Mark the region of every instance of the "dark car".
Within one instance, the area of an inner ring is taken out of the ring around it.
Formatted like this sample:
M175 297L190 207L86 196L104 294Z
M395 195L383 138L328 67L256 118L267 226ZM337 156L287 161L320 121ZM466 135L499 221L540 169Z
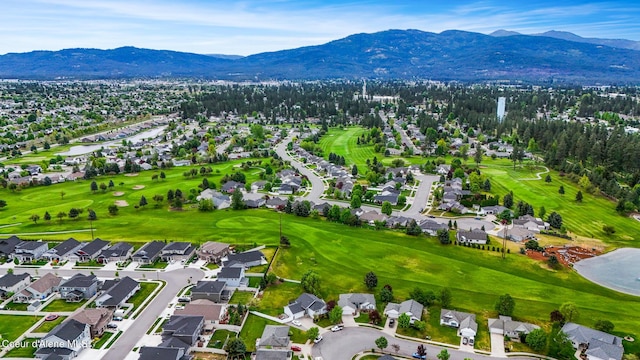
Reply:
M117 329L118 325L114 323L108 323L107 326L107 328L112 329Z
M395 323L395 319L390 319L389 323L389 327L391 328L394 327Z
M296 345L292 345L291 348L292 351L300 352L301 351L301 347Z

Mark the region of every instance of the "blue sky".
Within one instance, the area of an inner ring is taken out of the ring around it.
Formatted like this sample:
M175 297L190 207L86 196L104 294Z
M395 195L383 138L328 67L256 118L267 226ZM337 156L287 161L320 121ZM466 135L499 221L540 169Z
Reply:
M500 29L531 33L553 30L570 31L585 37L623 38L640 41L640 4L637 0L596 2L572 0L564 1L489 0L483 1L449 0L384 1L380 0L358 1L314 0L297 1L287 0L46 0L2 0L0 15L0 54L38 50L56 50L75 47L110 48L129 46L200 53L249 54L320 44L356 33L381 31L388 29L416 29L433 32L455 29L487 33Z

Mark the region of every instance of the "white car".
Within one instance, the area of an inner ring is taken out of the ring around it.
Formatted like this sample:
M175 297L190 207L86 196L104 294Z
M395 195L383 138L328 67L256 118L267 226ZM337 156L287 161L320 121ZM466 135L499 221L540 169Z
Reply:
M316 344L322 341L323 339L323 337L319 335L319 336L314 339L314 343Z
M336 325L334 326L330 329L333 333L334 332L340 331L344 329L344 326L340 325Z
M297 320L293 320L291 323L294 325L299 327L303 325L302 324L301 322Z

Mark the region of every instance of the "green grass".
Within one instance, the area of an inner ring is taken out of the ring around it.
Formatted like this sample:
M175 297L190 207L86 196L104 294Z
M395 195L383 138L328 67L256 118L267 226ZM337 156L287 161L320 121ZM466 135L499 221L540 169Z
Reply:
M288 282L282 282L284 283L275 284L270 286L265 289L263 297L259 304L259 311L272 316L278 316L284 312L283 307L289 304L290 300L295 300L298 296L302 294L303 290L300 284Z
M139 308L143 301L144 301L151 296L151 294L160 284L153 282L146 282L142 281L144 282L140 282L140 290L131 297L128 302L133 304L135 312Z
M256 339L261 337L263 331L266 325L282 325L275 322L259 317L255 315L249 314L247 319L239 335L247 347L247 352L255 351L255 345ZM290 328L291 341L295 343L303 343L307 340L305 332L295 328Z
M153 330L159 322L160 322L165 319L163 318L157 318L151 326L147 331L146 334L151 334Z
M107 349L111 347L123 333L123 331L118 331L114 337L113 335L111 339L108 343L108 344L105 348Z
M157 261L151 264L147 264L139 266L139 268L148 269L163 269L167 267L168 263L166 262L161 261Z
M56 326L66 319L66 317L62 316L61 316L56 319L52 321L44 321L39 327L34 330L34 332L39 333L47 333L53 329Z
M9 310L26 311L29 305L29 303L16 303L12 301L5 306L5 310Z
M375 156L380 159L384 156L379 153L374 153L374 145L357 145L357 137L367 132L367 130L358 126L345 128L342 130L338 128L330 128L326 135L321 138L319 145L323 150L324 157L328 159L329 153L332 152L345 157L346 164L350 166L355 164L363 174L366 167L366 160L371 159Z
M0 315L0 334L2 334L2 340L14 341L38 321L41 317L26 315Z
M212 263L207 263L206 265L206 269L207 268L211 270L214 270L219 268L220 267L216 264Z
M98 177L95 182L108 184L111 179L115 184L114 189L105 192L99 191L94 194L90 190L91 181L81 180L52 185L27 188L14 192L7 189L0 189L0 197L7 202L7 206L0 211L0 224L21 224L2 228L0 234L17 234L23 238L62 240L72 237L81 240L91 240L90 224L87 218L87 209L90 208L97 212L98 220L93 221L94 236L113 241L144 242L154 239L164 239L177 241L199 239L195 242L207 241L210 235L209 222L225 211L204 213L186 203L182 211L168 211L166 196L169 190L181 189L186 198L201 184L203 177L186 178L181 174L189 169L183 167L164 170L167 178L163 181L153 181L150 176L161 173L157 171L140 172L139 176L131 177L122 175ZM233 166L251 159L243 159L212 165L214 171L206 177L219 188L221 177L238 169ZM86 209L76 221L66 217L60 222L56 216L61 211L67 212L73 207ZM129 206L120 208L116 216L109 215L108 206L113 204L117 200L126 200ZM247 182L257 181L259 176L253 168L245 172ZM143 194L147 198L149 205L142 209L134 209ZM166 197L159 208L155 208L155 203L152 199L157 193ZM29 219L32 214L39 214L41 218L36 225ZM48 222L42 219L46 210L51 214L52 220ZM64 234L38 234L58 231L72 231ZM145 185L140 191L131 189L136 185ZM123 196L112 196L115 191L125 192ZM188 223L191 230L187 234L183 228ZM126 230L133 228L141 230L133 232ZM236 243L245 243L246 237ZM19 234L37 233L31 236ZM61 191L65 193L64 198L60 196Z
M4 357L11 358L33 358L38 347L34 345L41 339L35 338L24 338L20 343L21 346L24 345L23 347L16 347L9 351Z
M509 191L514 191L514 203L521 200L532 204L537 213L542 205L548 214L553 211L558 212L563 218L563 223L570 232L586 237L601 239L607 244L619 247L625 246L640 247L640 228L637 221L631 218L619 215L615 210L616 203L601 196L596 196L588 193L566 177L561 177L557 171L551 170L549 174L553 181L547 184L544 180L547 174L541 174L541 180L522 180L529 178L534 178L536 173L544 170L533 166L525 165L514 170L508 161L486 159L481 165L481 171L489 177L492 185L491 192L502 197ZM611 237L605 234L602 229L603 225L612 225L616 231ZM583 201L579 203L575 201L575 195L580 189L583 194ZM558 191L560 185L564 186L565 194L561 196Z
M115 334L111 332L104 332L102 336L98 341L94 343L93 348L95 349L99 349Z
M237 332L228 331L230 330L219 329L214 332L207 346L207 347L221 349L223 346L228 337L233 338L237 336Z
M229 301L230 304L246 304L253 299L254 295L254 293L253 292L243 291L235 291L230 300Z
M257 288L260 286L261 280L263 278L259 277L248 277L249 281L248 286L250 287Z
M48 304L42 311L47 312L72 312L81 307L88 300L83 300L79 302L67 302L63 299L55 299Z

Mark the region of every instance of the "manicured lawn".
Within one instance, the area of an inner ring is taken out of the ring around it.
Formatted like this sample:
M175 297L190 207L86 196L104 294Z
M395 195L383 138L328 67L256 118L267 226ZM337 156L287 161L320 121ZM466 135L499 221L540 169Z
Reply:
M258 288L260 285L262 277L248 277L249 281L248 287Z
M247 348L247 351L255 351L255 340L260 337L266 325L281 325L277 323L254 315L249 314L247 319L239 335L239 336L244 342ZM303 343L307 340L305 332L295 328L290 328L291 341L295 343Z
M156 261L156 262L151 264L147 264L139 266L139 268L148 269L163 269L167 267L168 263L166 262L160 261Z
M169 211L166 198L168 190L180 189L187 198L191 195L191 189L197 190L204 177L198 175L194 178L184 178L183 173L191 168L181 167L163 170L167 176L164 181L151 180L151 176L161 171L145 171L134 177L121 175L100 177L95 180L98 184L114 181L115 187L104 192L100 190L93 194L90 189L91 181L83 180L58 184L28 188L13 192L7 189L0 189L0 198L7 200L7 205L0 213L0 224L20 224L0 229L1 233L7 234L12 233L25 238L65 240L70 237L82 240L91 240L90 226L86 209L92 208L96 213L99 220L93 221L94 236L112 241L145 242L151 239L192 240L199 242L210 240L210 222L224 211L203 213L189 204L185 204L182 211ZM244 171L233 166L253 159L241 159L218 164L212 164L213 172L207 175L208 182L220 188L220 181L223 176L234 171L243 171L248 182L258 181L259 175L254 168ZM66 217L61 221L55 216L61 211L67 212L73 207L86 210L76 219L72 220ZM114 216L109 214L108 209L116 200L126 201L129 206L119 208L118 214ZM42 219L46 210L53 216L51 221L40 220L36 225L29 219L32 214L39 214ZM66 234L19 235L23 233L44 233L57 231L74 231ZM149 204L143 208L134 209L144 194ZM152 198L157 194L163 195L165 199L158 208ZM249 236L226 240L232 243L245 243ZM189 224L189 234L185 233L184 228L185 224ZM123 196L114 196L113 192L123 192ZM137 185L145 186L139 190L132 189ZM134 232L126 230L132 228L140 229ZM61 192L66 193L61 198Z
M99 349L115 334L111 332L104 332L102 336L98 341L94 343L93 348L95 349Z
M142 302L149 298L151 294L160 284L152 282L146 282L142 281L144 282L140 282L140 290L130 298L128 302L134 304L134 312L142 303Z
M2 334L2 340L14 341L27 330L37 322L41 318L36 316L26 315L0 315L0 334Z
M228 330L220 329L221 330L216 330L213 334L207 346L207 347L221 349L228 337L229 338L233 338L237 336L237 333Z
M229 301L230 304L248 304L249 301L254 298L254 294L253 292L241 291L235 291L230 300Z
M538 167L524 165L515 169L505 160L497 160L485 159L481 165L481 171L489 177L492 185L491 192L502 197L510 191L514 192L514 204L521 199L533 205L536 214L543 205L547 213L555 211L563 217L563 223L570 232L587 237L602 239L606 245L640 247L640 227L637 221L631 218L619 215L615 210L616 203L603 197L589 194L565 177L561 177L557 171L551 170L549 174L553 180L548 184L544 180L547 174L542 174L540 180L522 180L535 178L536 173L544 171ZM603 225L612 225L616 231L614 235L608 236L602 231ZM579 189L583 194L583 201L579 203L575 201L575 195ZM564 186L565 194L561 196L558 191L560 185Z
M12 301L5 306L6 311L7 310L11 310L26 311L29 305L29 303L16 303Z
M24 338L20 343L21 347L16 347L9 351L4 357L11 358L33 358L37 349L37 342L41 339L35 338Z
M278 284L272 285L265 289L263 297L260 301L258 308L263 313L273 316L278 316L284 312L283 307L289 304L291 300L294 300L304 292L300 284L288 282L284 282Z
M207 262L206 267L211 270L215 270L216 269L220 267L217 264L213 263L208 263Z
M47 312L73 312L84 304L88 300L84 300L79 302L67 302L63 299L55 299L46 306L42 311Z
M59 316L56 320L50 321L45 321L37 328L36 328L34 332L39 333L47 333L53 329L56 326L66 319L67 318L63 316Z
M329 153L334 153L345 157L345 163L350 166L356 164L361 174L364 174L366 169L366 160L375 157L382 158L384 154L374 153L374 145L357 145L357 137L367 133L367 129L357 126L342 129L336 128L330 128L327 134L321 138L319 145L323 150L324 158L328 159Z

